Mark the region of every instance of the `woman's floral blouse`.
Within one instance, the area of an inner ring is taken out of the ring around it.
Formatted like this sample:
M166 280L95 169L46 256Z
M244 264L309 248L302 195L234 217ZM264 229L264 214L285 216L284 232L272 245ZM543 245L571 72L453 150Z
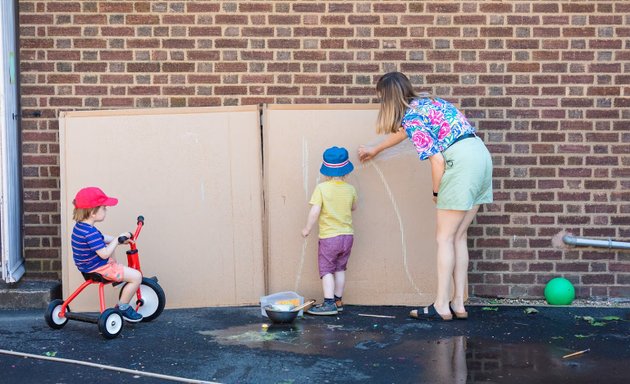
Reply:
M464 115L452 104L440 98L430 98L418 98L411 101L410 105L402 119L402 126L405 130L407 135L414 145L422 161L436 154L445 150L458 138L462 135L475 132L474 128L468 121Z

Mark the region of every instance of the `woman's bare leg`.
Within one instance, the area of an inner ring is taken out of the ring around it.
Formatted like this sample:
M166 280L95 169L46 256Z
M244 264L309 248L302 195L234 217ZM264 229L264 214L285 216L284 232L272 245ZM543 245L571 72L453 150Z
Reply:
M467 242L467 232L470 225L473 221L479 209L479 205L475 205L471 210L467 211L455 235L455 263L453 275L454 285L454 295L451 304L454 311L459 312L465 312L464 303L464 295L467 283L468 266L469 256Z
M450 299L450 290L451 278L454 274L455 262L455 236L463 221L466 216L467 211L437 209L437 227L436 231L437 247L437 291L434 305L437 312L442 315L450 315L449 303Z

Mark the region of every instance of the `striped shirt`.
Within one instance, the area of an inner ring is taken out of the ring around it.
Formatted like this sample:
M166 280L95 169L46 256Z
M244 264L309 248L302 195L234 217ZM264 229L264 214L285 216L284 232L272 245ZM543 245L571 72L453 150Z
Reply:
M74 261L80 272L89 272L106 264L108 259L103 259L95 252L106 247L102 233L92 225L82 222L77 222L73 229L71 240Z
M321 208L319 219L319 239L334 237L347 234L353 234L352 219L352 205L357 201L357 194L355 188L350 184L340 180L330 180L318 184L315 189L309 202L312 205L319 205Z

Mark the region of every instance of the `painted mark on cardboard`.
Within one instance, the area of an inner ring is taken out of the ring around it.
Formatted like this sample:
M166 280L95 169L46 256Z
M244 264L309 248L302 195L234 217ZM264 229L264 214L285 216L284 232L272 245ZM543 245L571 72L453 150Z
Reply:
M396 201L388 183L383 174L380 168L374 161L370 160L368 163L373 166L385 188L386 191L391 202L398 221L401 237L401 243L403 262L404 267L406 275L409 281L416 293L421 294L421 292L413 280L409 271L407 259L407 248L405 238L405 233L403 224L399 209Z

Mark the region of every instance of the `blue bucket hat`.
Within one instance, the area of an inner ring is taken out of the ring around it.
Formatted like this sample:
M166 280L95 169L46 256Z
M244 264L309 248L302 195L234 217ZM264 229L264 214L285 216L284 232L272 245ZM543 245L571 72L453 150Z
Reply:
M354 168L352 163L348 160L348 151L344 148L335 146L325 150L323 157L323 162L320 169L321 174L331 177L340 177L348 174L353 171Z

